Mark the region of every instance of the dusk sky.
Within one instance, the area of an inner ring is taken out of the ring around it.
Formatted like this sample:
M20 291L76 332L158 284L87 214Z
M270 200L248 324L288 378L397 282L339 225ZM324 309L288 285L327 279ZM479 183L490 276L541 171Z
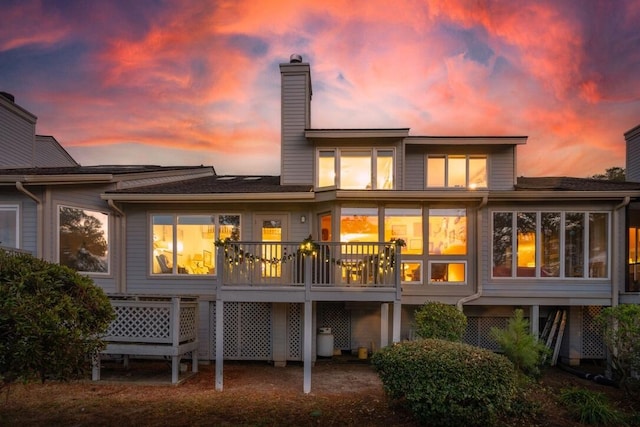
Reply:
M37 134L54 136L81 165L112 164L213 165L219 174L280 174L280 75L278 65L297 52L311 65L313 91L312 128L410 128L410 135L528 135L528 144L518 147L518 174L526 176L591 176L613 166L625 166L623 133L640 124L640 0L512 1L471 0L413 1L324 1L84 0L0 0L0 90L14 94L17 104L38 116Z

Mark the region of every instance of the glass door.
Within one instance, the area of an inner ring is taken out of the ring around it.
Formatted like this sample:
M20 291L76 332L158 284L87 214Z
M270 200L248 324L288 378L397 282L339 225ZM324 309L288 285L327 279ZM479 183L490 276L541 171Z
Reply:
M255 216L255 239L260 242L259 248L261 264L258 274L260 275L259 282L270 282L283 276L283 266L287 264L283 262L283 248L281 243L287 240L288 233L287 220L286 215L265 215L261 214Z

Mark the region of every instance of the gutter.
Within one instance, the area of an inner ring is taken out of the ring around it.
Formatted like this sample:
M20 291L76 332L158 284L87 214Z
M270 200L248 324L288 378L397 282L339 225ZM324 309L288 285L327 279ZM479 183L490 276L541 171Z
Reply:
M459 299L456 304L457 309L462 312L464 304L480 298L482 294L483 289L480 264L482 251L481 250L480 233L482 222L480 212L488 203L488 197L484 196L476 209L476 217L477 221L476 230L476 249L477 253L476 272L477 289L475 293Z
M114 199L107 199L107 202L110 208L115 211L118 215L124 217L125 215L123 211L117 206L113 200Z
M16 181L15 183L16 189L27 196L35 202L37 206L37 217L38 227L40 230L36 235L36 245L37 257L42 257L43 249L44 219L42 201L35 195L24 187L21 181Z
M615 234L619 227L618 222L619 222L617 213L620 209L624 208L629 205L630 201L630 196L625 196L621 203L615 206L613 210L614 218L613 217L614 225L613 229ZM618 306L619 302L619 281L613 278L612 283L612 290L611 303L612 307ZM617 255L618 249L620 246L619 244L614 246L614 255ZM612 259L617 259L617 256L612 256Z

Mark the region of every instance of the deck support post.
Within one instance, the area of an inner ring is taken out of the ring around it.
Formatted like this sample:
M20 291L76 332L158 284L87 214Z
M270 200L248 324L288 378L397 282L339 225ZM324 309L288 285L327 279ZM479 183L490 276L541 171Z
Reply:
M389 345L389 303L381 303L381 328L380 347L383 348Z
M310 256L305 256L304 259L305 294L304 311L304 334L303 357L303 369L304 373L303 388L303 392L306 394L310 393L311 389L311 373L312 359L313 323L312 317L313 311L313 303L311 299L311 293L312 261Z
M533 305L531 306L530 307L530 313L529 317L530 321L530 333L537 338L539 338L539 305Z
M223 391L223 369L224 347L223 345L224 341L224 302L220 299L216 299L216 338L215 347L216 351L215 374L215 387L216 391Z

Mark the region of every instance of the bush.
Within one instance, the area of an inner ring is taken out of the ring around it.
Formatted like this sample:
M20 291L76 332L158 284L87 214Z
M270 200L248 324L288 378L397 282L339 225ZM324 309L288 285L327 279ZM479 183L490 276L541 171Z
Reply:
M83 372L88 365L89 358L102 348L103 344L99 337L108 327L114 316L109 300L101 289L94 285L91 279L61 265L49 263L25 254L12 254L0 249L0 378L3 386L18 380L28 380L37 376L43 382L48 378L67 379Z
M599 425L620 425L624 422L622 415L612 408L608 401L603 393L573 387L568 389L561 390L560 401L567 406L573 417L582 424Z
M597 318L603 329L603 339L611 356L612 366L621 384L628 393L633 382L632 374L635 372L640 372L640 305L632 304L623 304L618 306L605 308Z
M372 363L378 372L386 392L390 398L403 401L419 422L434 426L455 425L483 426L495 424L499 415L507 411L516 395L515 371L512 363L503 356L487 350L461 343L432 339L423 339L418 341L405 342L384 348L372 356Z
M506 329L492 328L490 333L492 338L496 340L505 356L512 362L518 371L526 375L536 377L540 375L540 369L549 351L545 345L529 332L529 322L523 318L523 309L516 309L513 317L508 320Z
M430 301L421 306L415 313L415 317L416 333L422 338L441 339L451 341L461 341L467 326L467 319L465 315L453 306L443 303Z

